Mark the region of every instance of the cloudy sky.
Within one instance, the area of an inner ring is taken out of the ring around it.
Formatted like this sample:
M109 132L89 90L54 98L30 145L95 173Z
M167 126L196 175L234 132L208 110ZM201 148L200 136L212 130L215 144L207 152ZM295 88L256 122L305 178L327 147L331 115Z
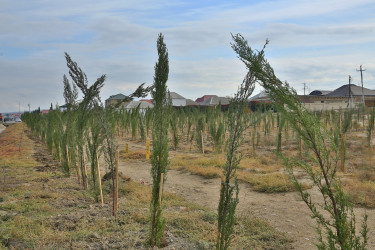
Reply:
M316 89L332 90L348 82L348 75L352 76L354 84L360 84L360 74L356 71L362 63L364 69L364 86L375 90L375 2L371 0L278 0L238 1L212 0L202 1L184 0L109 0L105 1L83 0L0 0L0 112L18 111L20 105L21 111L35 108L48 109L51 103L64 105L62 78L68 72L63 52L68 53L86 73L91 84L103 73L108 77L101 93L102 100L116 93L130 94L140 83L152 84L155 64L157 59L156 42L158 33L163 33L169 52L170 62L169 89L193 100L205 94L214 94L228 97L235 93L246 72L245 68L230 47L231 33L241 33L254 48L261 48L267 38L271 41L266 50L266 56L280 79L288 81L299 93L303 93L303 83L307 83L308 91ZM257 87L254 94L262 90Z

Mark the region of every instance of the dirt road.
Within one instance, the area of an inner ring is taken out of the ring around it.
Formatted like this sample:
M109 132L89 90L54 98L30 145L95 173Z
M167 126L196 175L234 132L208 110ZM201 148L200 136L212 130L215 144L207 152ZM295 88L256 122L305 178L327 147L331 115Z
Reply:
M314 243L317 243L317 234L314 228L315 224L314 220L310 218L310 213L306 205L298 199L297 193L293 192L285 193L268 194L252 191L250 185L246 184L240 184L239 203L237 213L251 213L257 216L267 219L273 227L287 234L290 238L296 240L293 244L295 249L316 249ZM167 176L165 187L167 191L176 193L195 203L203 205L215 210L217 209L219 195L220 179L205 179L199 176L174 170L169 170ZM150 173L151 165L147 162L138 160L133 160L125 162L120 162L119 170L137 181L143 180L147 186L152 184ZM368 249L375 249L375 210L367 210L368 218L368 225L370 229ZM357 216L357 222L360 222L364 213L364 209L355 209ZM312 190L312 197L318 197L318 191ZM138 148L138 145L134 144L132 148ZM358 230L361 224L358 223Z

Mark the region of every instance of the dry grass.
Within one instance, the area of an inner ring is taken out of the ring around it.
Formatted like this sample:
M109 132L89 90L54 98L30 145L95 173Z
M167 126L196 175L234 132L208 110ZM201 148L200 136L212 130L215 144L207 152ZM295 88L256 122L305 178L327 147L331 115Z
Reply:
M188 239L195 244L194 248L207 249L212 249L215 245L217 227L216 223L217 219L216 213L209 211L207 208L194 204L175 194L165 192L163 202L165 209L164 213L166 220L166 234ZM261 248L271 248L286 249L290 247L291 240L281 233L272 228L266 221L247 214L240 217L235 227L235 239L231 247L238 249L245 249L251 246ZM120 186L124 199L120 205L121 209L133 211L132 218L127 218L127 221L131 220L135 223L139 223L143 225L147 225L150 214L148 208L151 190L151 186L145 186L135 182L123 182Z
M121 150L119 154L122 159L135 159L139 160L142 159L146 159L146 151L144 150L140 150L134 151L127 153L123 150Z
M242 159L238 173L239 180L249 183L255 191L271 193L280 192L288 192L296 190L293 185L289 180L289 177L285 174L279 172L283 167L278 163L276 158L263 156L259 157ZM170 160L172 170L173 169L187 171L193 174L199 175L205 178L219 178L222 174L222 168L225 163L225 159L223 155L208 156L190 155L176 155ZM304 188L308 188L307 184Z
M255 191L268 193L272 193L285 192L295 191L295 187L289 179L288 175L281 173L257 174L240 171L238 175L240 180L250 183Z
M213 157L202 157L190 155L175 155L170 161L170 165L171 169L186 171L190 172L194 174L199 175L207 179L220 177L222 173L222 167L225 163L225 159L221 156Z
M105 248L110 249L122 248L123 249L146 248L147 230L149 219L149 204L151 196L151 187L134 182L127 178L121 179L119 186L119 207L117 221L111 215L111 205L110 180L103 182L105 193L105 203L103 207L95 203L90 194L78 185L75 178L67 178L57 172L38 172L32 166L40 165L31 158L25 158L21 166L15 158L7 163L9 169L13 171L17 170L21 175L16 176L16 186L1 186L0 199L0 249L5 248L22 249L26 248L37 249L63 249L67 248L80 249L92 248L97 249ZM163 205L165 206L164 215L167 220L165 243L180 242L176 247L208 249L213 249L216 238L216 214L208 209L192 203L175 194L164 193ZM252 246L259 248L290 248L290 241L284 235L270 227L267 223L252 216L247 216L240 219L235 228L236 238L232 246L238 249L243 249ZM207 161L201 159L196 162L210 168L213 163L217 164L221 162L213 159ZM31 146L26 153L31 155L34 150Z
M375 208L375 181L373 180L366 180L364 181L356 179L348 179L343 181L343 186L345 191L350 194L352 199L355 204L363 207L370 208Z
M240 167L242 169L247 169L253 172L258 173L266 174L267 173L272 173L277 172L285 168L284 167L281 163L279 163L274 154L270 155L265 156L265 155L253 157L246 157L241 160Z
M0 159L15 160L25 158L31 155L32 142L25 134L24 130L28 128L22 123L19 123L9 126L5 131L0 134Z

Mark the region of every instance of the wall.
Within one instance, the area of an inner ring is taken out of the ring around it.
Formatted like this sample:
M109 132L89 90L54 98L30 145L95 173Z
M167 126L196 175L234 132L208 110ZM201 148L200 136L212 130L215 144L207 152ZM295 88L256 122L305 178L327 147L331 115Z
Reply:
M172 106L186 106L186 99L172 99Z
M302 105L307 109L311 111L318 111L334 110L347 109L348 107L348 103L346 102L333 102L331 103L303 103ZM362 105L362 103L360 102L355 102L354 104L353 102L351 107L355 107L358 105Z

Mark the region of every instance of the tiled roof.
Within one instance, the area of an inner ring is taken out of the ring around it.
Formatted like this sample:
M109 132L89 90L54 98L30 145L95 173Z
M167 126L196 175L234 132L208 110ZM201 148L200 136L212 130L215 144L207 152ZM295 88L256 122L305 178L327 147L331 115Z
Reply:
M175 92L170 92L170 95L171 99L186 99L184 97Z
M348 84L340 87L325 96L339 96L343 97L345 96L349 96L349 86ZM355 96L362 96L362 87L352 84L350 86L350 95ZM363 92L365 96L375 96L375 91L365 88L363 88Z
M117 95L112 95L106 100L124 100L122 99L126 98L126 96L122 94L115 94Z
M195 102L199 103L203 102L212 97L217 96L215 95L205 95L201 97L196 99Z
M139 105L139 108L143 109L150 108L154 107L154 105L144 101L132 101L125 105L125 108L128 109L137 108Z
M197 106L200 104L190 99L186 99L186 106Z

